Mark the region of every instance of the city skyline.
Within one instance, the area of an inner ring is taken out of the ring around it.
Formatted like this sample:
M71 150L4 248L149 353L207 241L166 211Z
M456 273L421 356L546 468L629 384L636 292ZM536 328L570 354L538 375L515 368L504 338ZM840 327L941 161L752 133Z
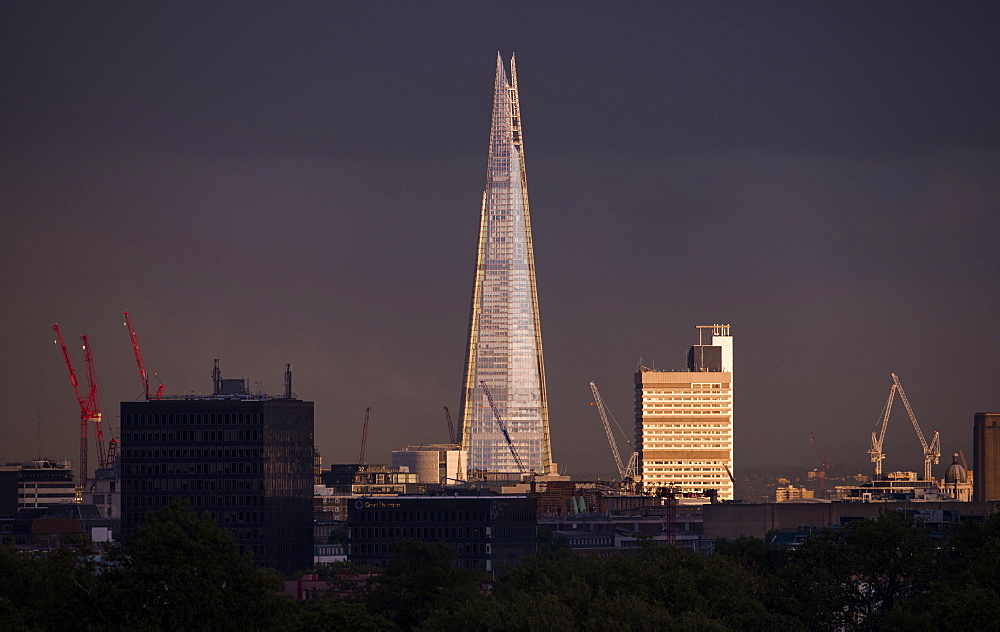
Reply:
M523 143L523 136L515 57L511 55L509 80L499 52L497 57L486 186L483 199L461 406L461 445L468 453L469 472L550 472L553 466L540 320Z
M368 459L407 445L447 440L442 405L457 414L477 222L469 210L481 202L483 130L490 113L483 73L498 51L518 51L520 88L530 99L529 126L534 238L545 324L545 357L555 461L573 476L615 475L615 466L587 385L594 380L618 420L631 418L637 360L682 370L690 326L725 320L740 333L740 382L734 452L738 468L781 463L818 464L810 432L830 462L850 462L867 473L870 435L896 372L926 433L940 432L942 453L971 452L973 414L998 409L997 262L989 254L1000 227L1000 87L989 81L1000 47L990 30L1000 10L993 6L789 4L764 7L736 3L610 7L602 2L523 4L508 13L462 3L293 6L249 2L232 11L205 6L65 5L5 3L0 28L8 57L0 190L7 221L0 235L5 307L0 319L3 462L42 456L77 459L80 415L49 327L58 321L68 340L90 336L106 412L142 393L121 311L130 309L147 363L174 395L209 391L212 360L220 357L225 375L249 377L280 393L283 366L293 363L297 396L316 402L316 440L326 463L356 460L365 408L372 407ZM886 470L920 470L922 449L896 410L886 437ZM119 420L107 414L105 433Z

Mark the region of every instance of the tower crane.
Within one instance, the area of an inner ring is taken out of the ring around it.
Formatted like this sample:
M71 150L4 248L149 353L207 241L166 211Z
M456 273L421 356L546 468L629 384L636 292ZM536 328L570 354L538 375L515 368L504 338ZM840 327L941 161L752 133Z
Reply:
M526 469L516 450L500 413L487 387L485 380L480 379L480 384L485 394L494 414L497 424L500 428L519 471L522 474L526 473Z
M876 429L872 431L871 441L872 445L869 451L871 461L875 464L874 469L874 479L879 479L882 474L882 462L885 457L883 449L884 440L888 422L897 386L895 383L891 387L890 392L879 421L876 424Z
M450 413L448 406L444 406L444 411L448 427L449 433L449 439L451 444L456 444L456 435L452 419Z
M125 324L128 329L144 392L144 396L147 401L151 399L158 399L162 396L164 389L164 384L160 384L155 395L151 397L149 387L148 375L145 369L138 338L127 310L123 310L123 315L125 318Z
M819 472L821 496L822 494L825 498L825 478L827 466L826 456L821 453L818 443L815 437L814 433L810 432L810 439L816 451L817 455L820 459L821 465L820 474Z
M607 408L595 382L591 381L590 386L595 399L595 403L603 423L604 427L615 461L621 481L624 482L634 478L637 459L637 452L633 449L627 465L623 465L621 457L609 420L609 414L612 420L614 417ZM617 419L614 424L618 425Z
M923 449L924 461L924 480L931 480L932 474L932 464L938 464L941 452L940 443L940 437L939 432L935 431L930 444L928 444L913 412L897 375L891 374L895 385L907 411L909 417Z
M80 335L83 346L87 378L89 389L87 404L90 414L95 426L95 439L98 452L98 461L100 469L109 467L108 460L108 448L104 445L102 418L102 414L100 410L100 401L91 345L86 335Z
M366 408L362 437L360 446L359 463L364 466L365 460L365 453L367 434L371 407Z
M57 322L51 327L57 336L56 344L60 346L68 372L72 388L80 410L80 473L81 487L85 484L89 472L88 455L89 441L88 428L92 421L95 426L98 451L99 467L104 468L113 466L116 457L118 441L112 437L107 447L104 445L100 406L100 400L92 351L87 336L81 336L85 356L86 376L88 383L88 395L85 400L77 379L69 352Z
M85 484L88 472L88 426L92 416L86 401L81 394L79 384L75 374L69 353L57 322L51 327L58 337L56 343L60 345L64 360L68 370L70 381L80 409L81 420L80 431L80 484L82 488Z
M940 451L940 435L936 430L929 445L928 444L910 405L897 375L892 372L893 383L880 420L876 425L876 431L872 431L872 446L869 452L872 461L875 465L875 478L879 478L882 474L882 462L885 457L883 450L883 445L889 417L895 395L898 393L907 411L908 416L921 444L924 458L924 480L930 480L932 475L932 465L939 463Z

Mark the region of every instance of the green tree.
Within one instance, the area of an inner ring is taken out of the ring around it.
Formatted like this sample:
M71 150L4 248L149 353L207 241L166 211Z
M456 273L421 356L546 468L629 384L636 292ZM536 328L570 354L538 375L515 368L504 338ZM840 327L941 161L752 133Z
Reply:
M232 534L216 525L207 515L196 517L184 501L178 500L163 509L150 513L133 537L125 543L125 550L114 568L107 573L116 601L120 605L118 625L125 628L176 630L215 630L280 629L294 626L295 604L281 593L281 578L272 571L257 567L248 556L241 556Z
M384 616L404 629L413 628L435 612L452 610L462 603L479 595L483 578L481 573L453 568L454 550L447 544L426 542L414 540L399 540L392 544L389 563L366 601L373 613Z

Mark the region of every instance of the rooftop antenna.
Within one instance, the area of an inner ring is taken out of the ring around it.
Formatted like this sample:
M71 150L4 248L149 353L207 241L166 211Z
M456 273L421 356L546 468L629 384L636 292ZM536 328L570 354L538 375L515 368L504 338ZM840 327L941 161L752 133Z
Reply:
M292 388L292 365L288 363L285 368L285 388L284 399L293 399Z
M214 359L214 367L212 372L213 386L213 395L221 395L221 381L222 381L220 368L219 367L219 359Z
M36 449L37 458L41 459L42 455L40 437L41 436L40 429L40 402L36 402L36 412L37 440Z

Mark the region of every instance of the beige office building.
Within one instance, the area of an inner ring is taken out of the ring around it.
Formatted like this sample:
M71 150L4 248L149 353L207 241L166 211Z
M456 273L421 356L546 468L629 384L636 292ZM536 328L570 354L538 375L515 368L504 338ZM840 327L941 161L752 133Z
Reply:
M635 375L636 397L636 442L639 453L639 477L645 489L654 491L659 487L675 487L682 493L701 493L708 489L716 489L721 500L731 500L734 496L734 490L727 468L733 469L733 344L729 325L698 326L699 342L688 351L688 371L659 371L643 367Z

